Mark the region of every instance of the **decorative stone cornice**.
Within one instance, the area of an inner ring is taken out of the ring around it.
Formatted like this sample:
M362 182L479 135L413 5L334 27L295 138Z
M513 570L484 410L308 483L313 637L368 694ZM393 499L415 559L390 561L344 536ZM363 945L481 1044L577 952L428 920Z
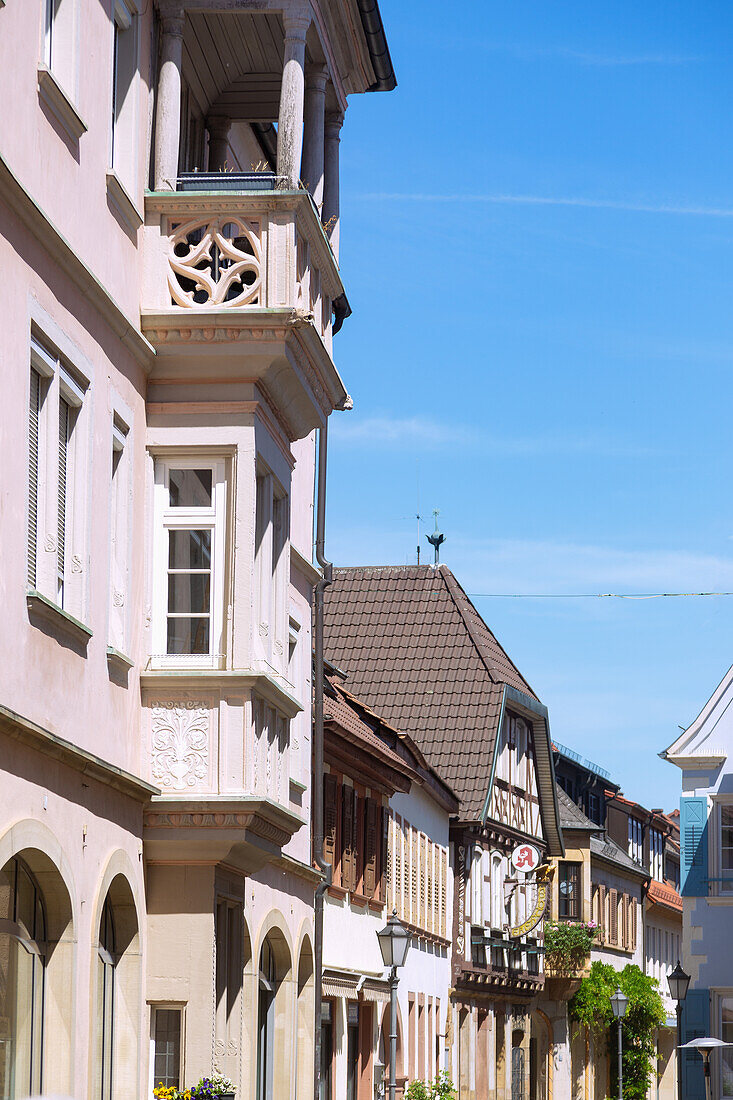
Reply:
M222 690L227 692L243 689L249 691L253 690L271 703L286 717L293 718L304 710L303 706L286 688L282 683L269 673L255 669L236 670L188 669L143 670L140 674L141 690L172 698L179 692Z

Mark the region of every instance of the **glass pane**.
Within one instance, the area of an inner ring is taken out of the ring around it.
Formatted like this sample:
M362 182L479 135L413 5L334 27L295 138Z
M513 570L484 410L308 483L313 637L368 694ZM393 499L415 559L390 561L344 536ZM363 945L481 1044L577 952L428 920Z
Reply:
M16 921L24 926L30 936L34 937L34 923L36 898L32 880L23 866L19 863L17 873Z
M168 603L168 610L172 613L208 613L210 609L210 574L177 574L169 574L168 581L169 598Z
M169 498L171 507L212 507L212 469L171 469L169 475Z
M179 1087L180 1047L181 1013L179 1009L157 1009L155 1015L155 1034L154 1075L155 1085L161 1083L167 1087Z
M167 634L167 654L184 654L188 653L205 654L210 653L209 642L209 618L186 617L182 618L169 618Z
M721 1064L722 1096L726 1098L733 1097L733 1048L721 1049L722 1066ZM724 998L722 1006L722 1030L721 1039L725 1042L733 1042L733 998Z
M169 530L169 568L186 570L191 569L210 569L211 563L211 530Z
M729 806L721 806L721 844L722 866L724 872L733 870L733 807Z

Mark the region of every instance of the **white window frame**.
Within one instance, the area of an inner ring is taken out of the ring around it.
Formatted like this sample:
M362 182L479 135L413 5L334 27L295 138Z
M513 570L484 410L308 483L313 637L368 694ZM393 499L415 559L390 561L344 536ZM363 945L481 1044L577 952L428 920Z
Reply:
M725 1000L733 1001L733 988L720 987L711 990L712 997L711 1012L711 1036L722 1038L722 1016L723 1004ZM724 1100L730 1100L733 1092L723 1094L723 1060L721 1056L711 1061L714 1066L713 1077L718 1079L713 1082L714 1094Z
M110 429L111 440L110 493L110 556L108 633L108 645L125 655L128 651L130 618L130 564L132 548L131 531L132 479L131 413L118 401L113 398Z
M110 131L110 169L130 193L134 194L137 168L137 103L139 87L139 20L136 6L129 0L112 0L112 65ZM122 113L118 113L118 89L117 85L120 65L124 60L127 71L132 73ZM120 56L121 36L124 36L125 57Z
M713 828L708 830L710 834L708 842L709 852L709 857L708 861L711 892L712 896L730 897L733 893L733 871L730 869L724 870L723 865L722 838L722 812L724 808L733 810L733 800L728 797L714 797L713 802L713 811L710 815L709 820Z
M47 67L60 82L64 92L75 95L76 91L76 12L77 0L43 0L43 43L42 56Z
M628 854L630 858L641 865L643 865L643 827L641 822L632 815L628 815Z
M87 471L91 409L88 397L90 380L79 367L57 352L53 344L40 334L33 331L31 335L27 409L30 409L30 378L32 369L40 376L41 391L38 418L38 467L37 471L35 585L29 579L28 590L38 592L61 609L82 621L86 611L86 580L88 556L88 486ZM68 405L73 419L66 447L63 572L59 571L60 413L62 400ZM30 533L30 499L27 485L26 490L28 528Z
M226 511L227 483L227 464L222 458L203 453L199 455L179 454L154 455L154 527L152 604L153 608L151 665L158 668L222 668L224 661L224 607L227 516ZM169 530L210 529L212 533L209 654L167 654L168 582L168 568ZM169 479L171 469L210 469L212 473L212 506L208 508L176 508L169 505Z
M155 1076L155 1018L158 1010L178 1011L180 1017L179 1066L179 1088L183 1089L183 1084L185 1077L185 1046L186 1024L186 1002L150 1002L150 1047L149 1070L149 1094L152 1095L157 1083Z
M664 834L658 829L651 827L649 836L650 856L650 872L655 881L664 882Z

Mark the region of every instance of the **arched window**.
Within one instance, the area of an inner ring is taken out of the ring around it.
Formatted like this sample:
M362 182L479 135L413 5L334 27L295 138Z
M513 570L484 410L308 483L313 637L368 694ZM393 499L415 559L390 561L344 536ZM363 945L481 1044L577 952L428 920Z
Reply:
M108 894L102 912L97 950L97 995L98 999L97 1014L100 1049L98 1055L99 1078L95 1095L101 1100L110 1100L112 1095L115 997L115 969L116 965L115 944L115 929L111 902Z
M269 940L265 939L261 950L259 976L258 1039L257 1068L257 1100L268 1100L273 1094L274 1048L275 1026L275 1004L277 988L277 974L275 957Z
M0 1082L5 1100L40 1092L43 1082L44 1003L46 950L46 914L42 894L31 872L21 858L12 858L0 872L0 1018L2 1022L0 1037Z

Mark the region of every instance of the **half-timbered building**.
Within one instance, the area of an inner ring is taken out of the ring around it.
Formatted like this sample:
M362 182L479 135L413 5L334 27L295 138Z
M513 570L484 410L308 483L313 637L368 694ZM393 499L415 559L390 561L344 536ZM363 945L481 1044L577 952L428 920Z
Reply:
M451 863L454 881L452 922L450 1011L446 1027L444 1064L459 1087L460 1100L504 1100L510 1096L529 1097L532 1080L530 1007L543 985L542 922L546 892L542 871L550 857L562 854L547 711L484 622L447 566L442 566L340 568L327 595L327 651L331 660L348 668L350 689L416 742L428 762L454 790L461 803L451 822Z

